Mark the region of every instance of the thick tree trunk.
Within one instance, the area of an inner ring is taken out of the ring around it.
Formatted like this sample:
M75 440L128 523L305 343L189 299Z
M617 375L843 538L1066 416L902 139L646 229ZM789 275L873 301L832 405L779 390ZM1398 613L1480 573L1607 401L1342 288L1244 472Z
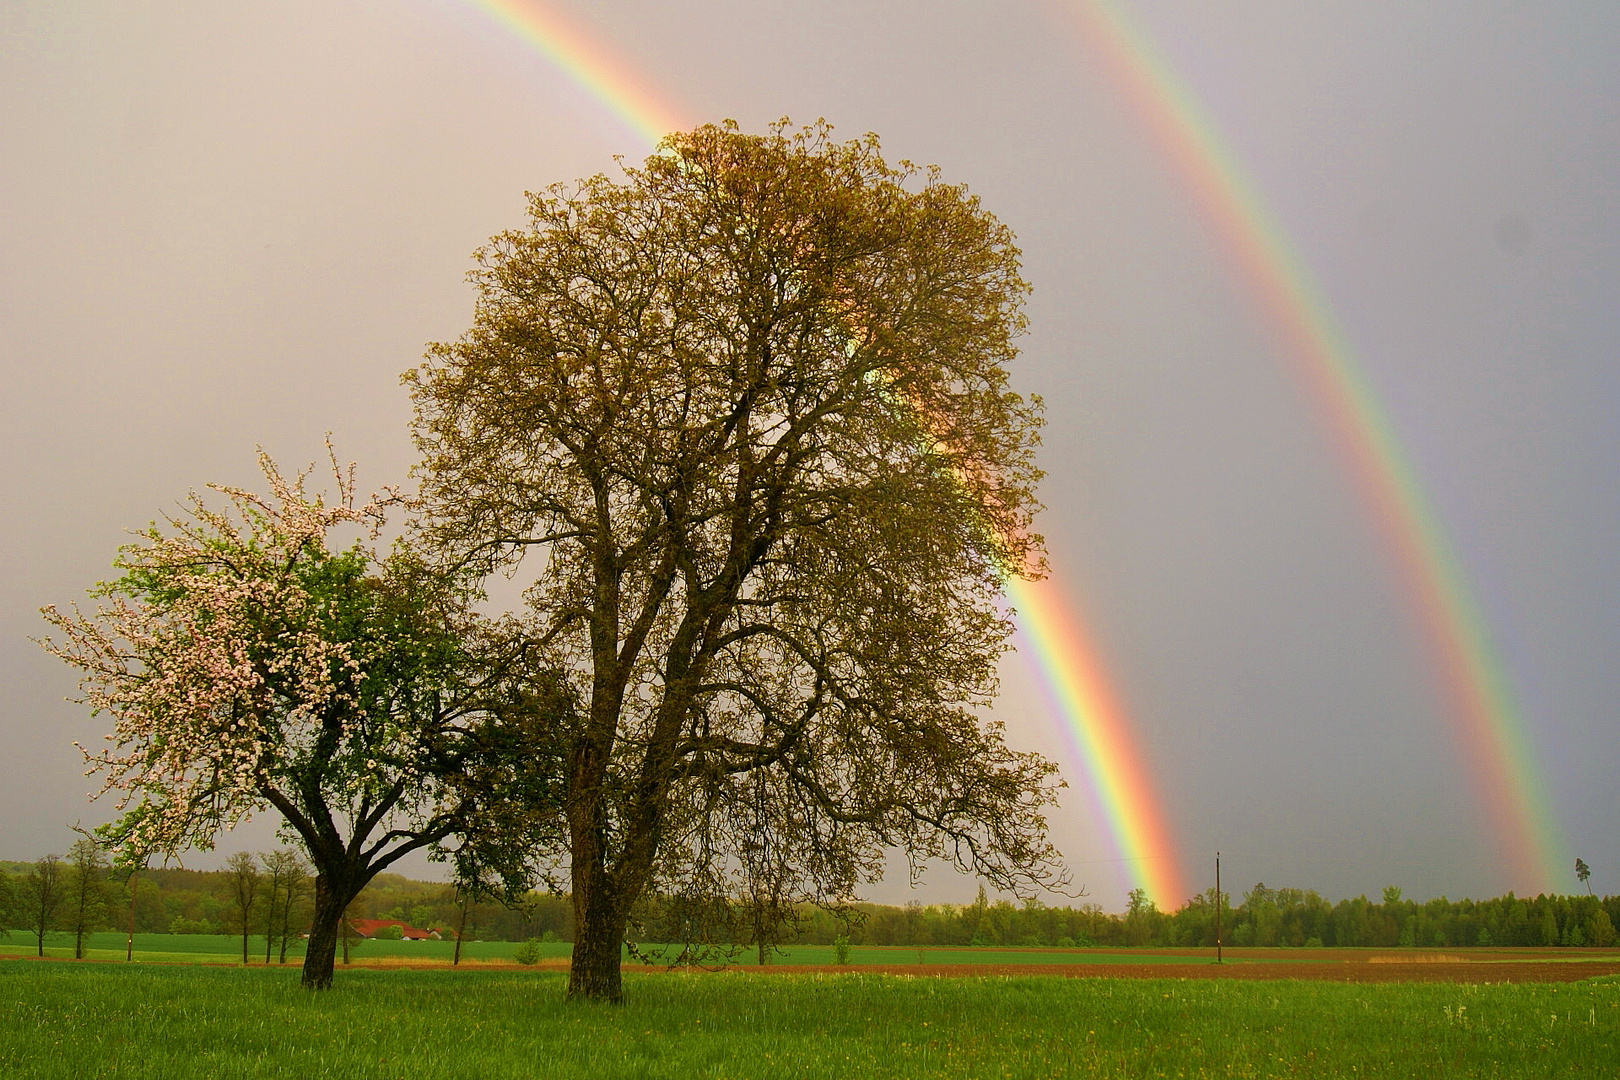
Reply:
M575 929L567 997L622 1003L621 956L628 906L615 903L614 883L607 870L607 830L602 788L608 751L589 737L576 746L570 768L569 792L566 809L571 841L571 877ZM592 711L610 713L616 708L616 698L598 689ZM617 720L610 716L597 725L600 730L611 731ZM601 703L613 697L611 708Z
M642 770L644 788L629 811L623 844L610 861L604 786L612 739L586 739L576 746L570 770L570 790L566 808L572 852L571 873L575 916L574 939L568 996L622 1004L622 954L629 914L650 880L662 812L662 791L673 760L674 741L681 728L676 718L686 715L686 705L666 701ZM604 715L597 730L610 732L616 728L620 698L616 690L598 711Z
M622 1003L621 964L627 919L616 910L618 905L603 902L605 897L581 898L576 887L576 927L568 989L568 997Z
M629 911L634 899L622 896L623 884L607 871L605 853L597 843L581 844L576 842L571 872L575 920L574 937L568 992L568 997L622 1003L621 962Z
M314 911L302 972L301 985L308 989L329 989L332 984L341 921L348 904L353 898L353 893L347 888L334 882L326 872L316 876Z

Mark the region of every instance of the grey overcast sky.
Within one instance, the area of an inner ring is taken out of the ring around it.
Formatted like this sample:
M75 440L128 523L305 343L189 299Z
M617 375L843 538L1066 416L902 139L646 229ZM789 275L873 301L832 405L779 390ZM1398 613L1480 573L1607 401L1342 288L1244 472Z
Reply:
M1339 898L1401 884L1409 896L1483 896L1536 887L1506 867L1407 595L1382 538L1253 286L1078 19L1079 0L845 2L546 0L690 122L828 118L843 136L877 131L889 157L937 163L1018 233L1035 293L1015 384L1047 400L1043 532L1124 703L1164 806L1181 875L1199 889L1219 847L1228 884L1296 885ZM134 529L209 481L252 484L256 445L287 465L315 461L327 430L370 487L405 480L412 458L399 373L470 322L469 253L492 233L522 223L523 191L601 171L645 146L604 104L469 0L290 0L252 5L193 0L0 0L0 343L4 513L0 533L0 858L25 859L68 846L71 823L106 820L71 742L95 743L109 724L68 703L72 674L33 645L40 605L78 599ZM1599 891L1620 892L1620 554L1620 6L1583 3L1118 0L1117 8L1158 49L1322 291L1443 528L1516 694L1557 841L1590 864ZM1010 659L998 708L1016 742L1057 756L1072 783L1053 833L1094 900L1117 911L1136 877L1113 849L1026 661ZM964 900L974 883L935 872L917 897ZM269 846L268 828L223 840L223 849ZM888 881L871 895L904 898L904 881Z

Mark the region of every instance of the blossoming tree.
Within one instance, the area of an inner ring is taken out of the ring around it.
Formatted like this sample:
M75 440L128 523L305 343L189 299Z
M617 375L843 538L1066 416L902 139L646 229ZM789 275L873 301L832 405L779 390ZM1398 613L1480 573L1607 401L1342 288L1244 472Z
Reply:
M403 543L384 556L373 546L395 494L357 503L352 470L333 465L338 491L334 502L306 491L307 472L289 480L261 453L269 497L216 485L231 507L217 510L194 493L185 512L140 533L115 562L122 576L92 591L101 602L95 611L42 609L61 636L41 644L82 671L80 701L115 718L109 750L84 752L92 773L104 776L101 794L116 793L121 816L103 834L123 857L211 848L216 835L255 814L273 809L302 844L316 870L315 909L302 975L307 987L330 987L342 913L373 876L412 851L449 847L501 804L500 793L521 779L525 804L533 803L547 757L532 736L560 698L511 686L524 680L523 651L501 649L499 630L471 613L475 592L461 576L436 570ZM500 702L518 700L534 714L518 724ZM350 547L335 549L333 535L346 528L361 534Z

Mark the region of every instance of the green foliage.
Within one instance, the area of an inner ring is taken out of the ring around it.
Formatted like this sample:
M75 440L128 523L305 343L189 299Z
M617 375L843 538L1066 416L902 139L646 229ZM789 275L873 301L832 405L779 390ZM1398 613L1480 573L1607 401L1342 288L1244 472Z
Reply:
M386 926L379 929L371 935L374 940L389 940L396 941L403 940L403 930L397 926Z
M269 496L216 486L230 506L221 510L195 494L184 512L143 531L115 560L123 576L92 591L103 603L94 611L41 609L59 635L40 644L82 672L80 702L113 718L112 748L86 757L125 812L97 835L130 866L152 855L211 848L218 833L255 814L274 810L317 871L304 978L310 987L329 986L341 914L375 874L412 850L436 851L454 835L458 861L484 851L475 832L498 821L512 781L528 779L530 764L546 760L524 735L549 717L533 708L533 683L521 657L474 607L480 592L465 572L440 568L403 538L386 554L365 541L335 550L335 530L369 527L373 543L397 494L357 503L352 474L333 461L336 499L306 491L306 474L288 479L261 453ZM257 920L259 884L244 862L229 897L230 925L241 932L244 965L251 931L269 928L271 910ZM506 878L510 865L477 858L475 872ZM523 849L524 830L502 828L503 846ZM514 708L526 723L509 724Z
M189 919L182 915L177 915L170 923L168 930L169 934L184 935L204 934L211 935L216 934L218 928L206 921L202 920Z
M529 227L498 235L477 256L474 326L406 376L416 402L423 527L448 560L484 573L537 565L523 625L528 648L564 674L581 708L563 724L566 799L541 806L555 824L549 843L526 847L544 867L568 866L582 921L570 993L616 999L619 946L646 896L720 921L682 920L698 945L729 931L735 897L750 896L752 937L764 951L799 901L846 902L895 849L914 862L951 861L1005 888L1060 882L1042 813L1053 799L1055 765L1007 746L1001 727L982 718L1012 627L1000 602L1003 578L1039 575L1042 543L1033 531L1039 406L1008 386L1026 292L1012 233L937 171L885 164L875 136L837 143L825 121L795 132L784 120L757 137L729 123L668 135L647 162L530 195Z
M1587 937L1590 944L1599 947L1608 947L1614 944L1617 938L1616 929L1607 910L1600 907L1588 916Z
M834 941L836 963L840 966L848 965L850 960L850 941L847 935L839 935Z
M539 963L542 957L542 951L538 940L532 939L518 946L513 952L513 958L517 963L527 966L533 966Z

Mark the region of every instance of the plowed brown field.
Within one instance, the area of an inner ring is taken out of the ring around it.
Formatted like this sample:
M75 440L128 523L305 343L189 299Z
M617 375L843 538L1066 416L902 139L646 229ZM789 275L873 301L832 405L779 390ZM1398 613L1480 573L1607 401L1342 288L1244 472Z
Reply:
M920 977L1029 976L1040 975L1080 978L1281 980L1286 979L1321 980L1364 983L1399 982L1493 983L1572 982L1602 975L1620 975L1620 952L1612 950L1531 949L1409 952L1356 949L1267 950L1225 949L1224 963L1217 965L1210 950L1136 949L1116 951L1115 955L1164 957L1159 962L982 964L862 964L839 968L800 965L740 966L725 970L788 974L875 973Z

